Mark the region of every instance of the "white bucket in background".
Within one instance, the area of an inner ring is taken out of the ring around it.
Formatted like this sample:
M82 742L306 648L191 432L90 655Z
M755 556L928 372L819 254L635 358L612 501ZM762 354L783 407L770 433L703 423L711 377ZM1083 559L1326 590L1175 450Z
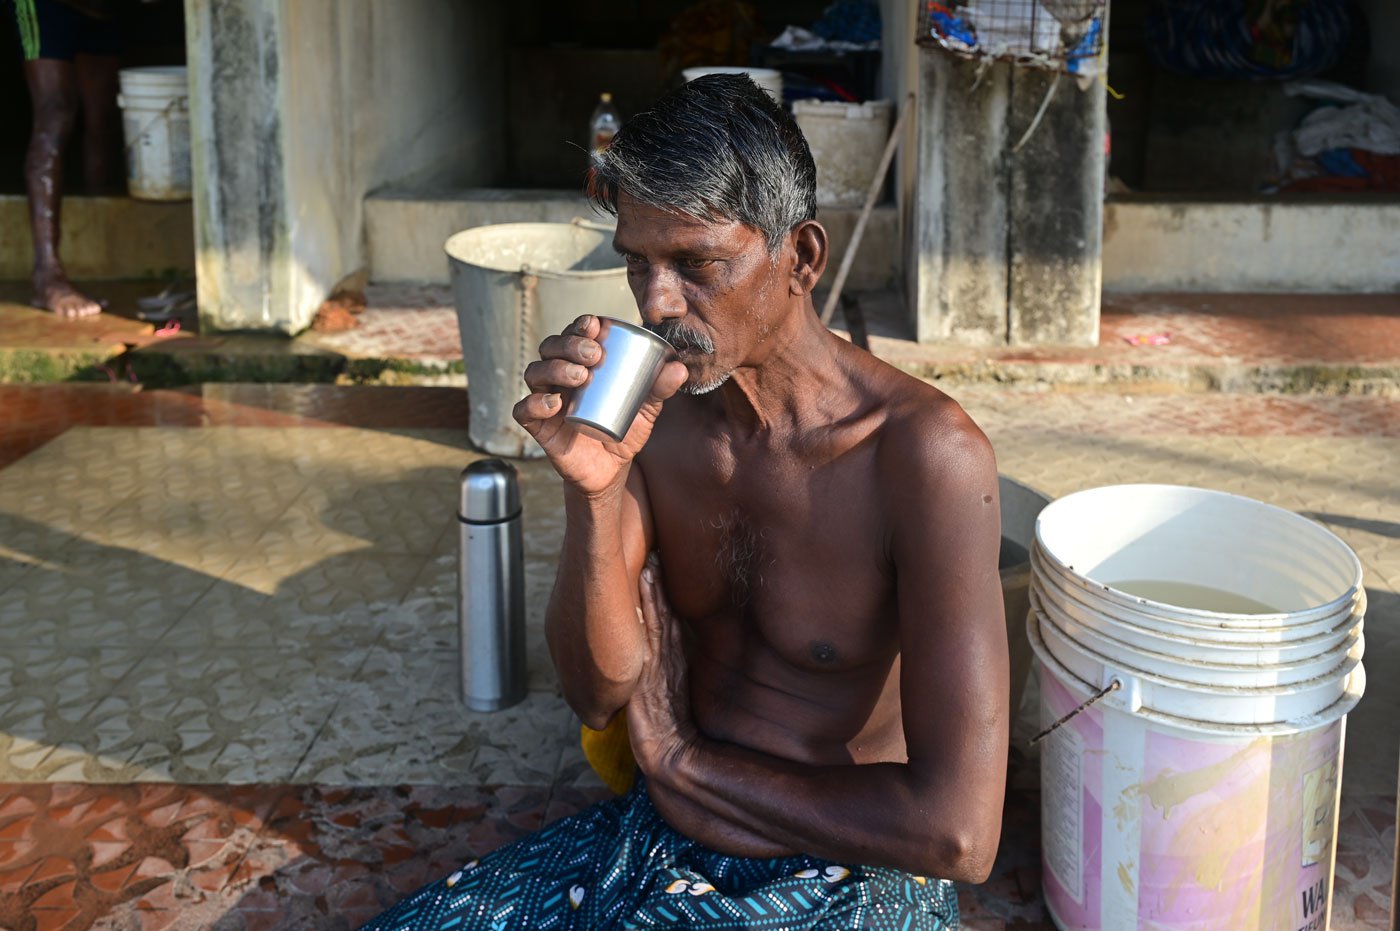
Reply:
M706 66L682 69L682 77L688 82L702 76L716 74L746 74L761 88L769 93L779 105L783 104L783 85L781 72L773 69L729 66Z
M126 147L128 189L131 197L153 200L179 200L191 198L192 193L187 70L184 66L128 68L120 70L118 104L121 109Z
M851 103L807 100L793 102L793 115L810 147L817 171L816 197L818 206L861 207L877 171L889 134L892 105L886 100Z
M1238 496L1177 486L1135 485L1077 492L1048 506L1037 521L1028 634L1040 668L1043 725L1060 720L1116 680L1118 687L1042 740L1042 825L1045 896L1054 922L1064 929L1150 928L1234 931L1327 928L1332 885L1345 717L1364 692L1364 599L1358 559L1339 538L1295 514Z

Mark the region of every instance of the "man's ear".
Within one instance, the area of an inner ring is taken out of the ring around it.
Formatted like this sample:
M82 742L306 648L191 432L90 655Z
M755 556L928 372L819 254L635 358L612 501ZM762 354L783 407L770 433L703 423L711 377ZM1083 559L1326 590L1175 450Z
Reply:
M795 260L790 285L790 294L801 296L810 295L824 271L828 257L828 238L824 227L814 220L807 220L794 227L789 234L795 253Z

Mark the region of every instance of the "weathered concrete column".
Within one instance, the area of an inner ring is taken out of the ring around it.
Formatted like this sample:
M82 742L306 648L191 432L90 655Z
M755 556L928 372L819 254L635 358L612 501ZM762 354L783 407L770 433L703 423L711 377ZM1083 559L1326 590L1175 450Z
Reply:
M915 204L913 251L908 263L916 338L921 342L947 342L968 345L1025 344L1096 344L1101 276L1104 104L1103 88L1098 82L1083 92L1070 77L1061 77L1039 126L1019 152L1011 151L1033 121L1054 75L999 62L986 67L933 50L920 50L919 59L918 188Z
M1097 345L1099 332L1104 177L1105 91L1099 80L1082 91L1073 79L1023 67L1013 71L1010 108L1011 146L1015 145L1030 126L1052 86L1054 90L1038 126L1020 150L1010 154L1008 342L1014 345Z
M390 184L472 186L492 183L506 162L502 142L505 16L493 0L186 0L199 300L202 326L211 330L252 329L294 334L309 325L320 302L337 284L366 265L362 200L367 192ZM445 268L439 242L430 249Z
M979 65L923 49L919 53L917 144L918 175L913 220L913 252L908 263L917 341L985 345L1004 343L1006 330L1008 194L1004 155L1011 84L1010 65L996 63L979 76Z
M295 333L308 324L323 294L293 258L291 202L286 191L285 139L280 98L285 49L281 34L281 0L186 0L187 43L191 90L191 123L197 280L201 327L207 330L259 329Z

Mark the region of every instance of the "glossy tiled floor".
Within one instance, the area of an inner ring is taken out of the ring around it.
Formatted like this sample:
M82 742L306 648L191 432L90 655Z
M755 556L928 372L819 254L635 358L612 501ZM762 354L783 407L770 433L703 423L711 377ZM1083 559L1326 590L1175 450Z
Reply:
M538 627L562 530L556 486L543 464L523 464L531 654L530 698L498 715L470 715L456 702L454 504L457 472L475 455L465 447L465 396L458 389L225 386L181 393L92 386L0 387L0 928L348 927L422 881L601 794L576 748L576 722L557 696ZM994 440L1002 471L1053 494L1123 480L1184 482L1240 492L1308 513L1343 535L1365 562L1372 607L1367 622L1369 693L1350 719L1333 928L1383 928L1390 904L1400 685L1390 674L1400 657L1400 402L1374 398L1274 398L1226 395L1025 394L966 388L959 397ZM962 894L969 929L1042 927L1034 759L1017 751L1001 858L991 883Z

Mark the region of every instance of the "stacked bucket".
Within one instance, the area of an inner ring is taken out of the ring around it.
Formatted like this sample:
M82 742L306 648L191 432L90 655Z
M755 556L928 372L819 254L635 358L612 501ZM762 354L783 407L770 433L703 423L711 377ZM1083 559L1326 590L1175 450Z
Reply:
M1046 728L1065 720L1041 740L1044 889L1053 919L1063 929L1326 929L1333 871L1345 717L1362 695L1365 598L1358 559L1340 539L1313 522L1282 509L1222 492L1168 485L1122 485L1077 492L1046 506L1036 524L1028 634L1040 668L1042 722Z

